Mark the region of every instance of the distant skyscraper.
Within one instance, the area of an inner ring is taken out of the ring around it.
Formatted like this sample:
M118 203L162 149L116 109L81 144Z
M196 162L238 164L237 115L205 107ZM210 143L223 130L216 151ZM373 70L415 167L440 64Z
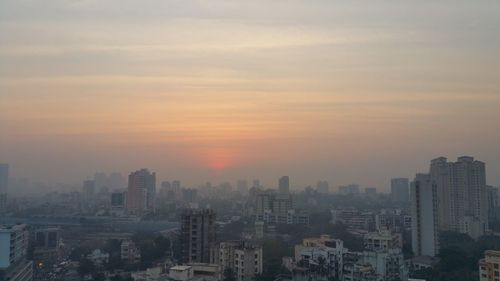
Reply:
M121 211L125 210L126 204L126 192L120 191L115 191L111 193L111 207L113 211Z
M366 187L365 190L365 195L369 197L372 197L377 195L377 188L375 187Z
M93 180L85 180L83 184L82 193L83 197L86 201L90 200L94 197L96 188L95 181Z
M438 208L437 187L429 174L417 174L411 188L411 202L412 224L412 245L413 251L416 256L436 256L439 252L439 241Z
M458 158L458 162L448 162L445 157L440 157L431 161L430 173L433 180L437 185L439 204L439 216L440 226L442 230L447 230L458 231L469 235L474 238L483 235L488 228L488 217L485 166L483 162L475 160L473 157L465 156Z
M216 214L210 209L199 210L191 209L186 209L181 216L181 235L182 261L185 263L210 263L210 249L215 245L216 239L216 231L215 226Z
M339 186L339 194L346 195L359 195L360 191L360 186L357 184L348 184L350 185L343 186Z
M255 179L253 181L253 187L257 188L261 188L262 187L260 181L261 180Z
M156 173L150 173L150 171L146 169L141 170L137 171L130 174L129 178L127 196L127 211L132 214L141 214L145 212L154 210L154 204L156 189Z
M7 200L8 182L9 168L8 164L0 164L0 212L5 212L6 210L7 204Z
M318 181L316 190L318 193L322 193L325 194L329 193L329 185L327 181Z
M284 176L279 179L279 193L284 194L285 194L289 193L290 189L289 177L288 176Z
M489 223L492 223L496 221L497 217L497 212L499 204L498 199L498 188L491 186L487 186L486 190L487 196L487 201L488 219Z
M176 191L180 191L181 187L181 182L178 180L174 180L172 183L172 189Z
M395 179L391 179L391 196L393 201L396 202L408 202L409 200L409 182L408 178L393 178Z

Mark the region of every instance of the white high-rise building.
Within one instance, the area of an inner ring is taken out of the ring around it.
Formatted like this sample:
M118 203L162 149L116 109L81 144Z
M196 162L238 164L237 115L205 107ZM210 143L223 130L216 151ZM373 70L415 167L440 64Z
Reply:
M457 162L448 162L446 158L442 157L437 158L431 161L430 173L437 186L439 205L439 213L440 229L456 231L467 234L474 238L481 236L488 230L488 210L486 186L485 164L468 156L458 157Z
M434 256L438 254L439 250L439 242L438 231L439 225L438 210L437 187L429 174L417 174L414 181L411 185L411 201L412 223L412 245L413 251L416 256Z
M32 261L27 261L26 258L29 240L29 234L28 227L24 224L17 225L6 227L0 227L0 275L3 279L1 280L25 281L29 281L33 280L33 265Z

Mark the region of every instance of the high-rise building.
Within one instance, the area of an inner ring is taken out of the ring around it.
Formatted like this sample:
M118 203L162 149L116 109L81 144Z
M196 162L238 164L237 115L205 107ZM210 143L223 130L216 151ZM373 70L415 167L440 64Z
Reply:
M484 234L488 229L488 217L485 166L483 162L475 160L473 157L465 156L458 158L457 162L448 162L446 158L442 157L437 158L431 161L430 172L432 179L437 185L439 205L439 218L441 230L450 230L468 234L472 237L476 238Z
M256 214L262 214L267 210L273 213L282 215L286 215L289 210L293 209L293 203L292 198L290 194L278 194L271 192L263 192L256 194Z
M499 206L498 197L498 188L491 186L487 186L486 192L487 194L487 201L488 207L487 205L488 215L488 220L489 224L497 220L497 211Z
M340 186L339 185L338 191L339 189L339 194L344 195L359 195L360 191L360 186L357 184L348 184L350 185Z
M289 193L290 189L289 177L288 176L284 176L279 179L279 193L284 194L285 194Z
M37 229L35 232L35 245L37 249L52 250L57 250L60 245L60 237L61 229L57 227L53 227L49 228L45 228Z
M114 215L124 215L125 213L126 208L127 204L126 203L127 193L124 191L119 190L115 190L115 191L111 193L111 213Z
M129 213L139 215L149 211L154 211L154 204L156 189L156 173L152 173L147 169L141 169L141 170L134 172L129 175L128 187L127 196L127 210Z
M479 275L480 281L496 281L500 280L500 251L488 250L484 252L485 258L479 261Z
M404 203L409 201L409 182L408 178L394 178L392 179L391 180L391 195L393 202L400 202Z
M0 164L0 212L4 212L6 211L7 203L7 198L8 182L9 168L8 164Z
M377 194L377 188L375 187L366 187L365 190L365 196L370 197L375 197Z
M0 228L0 277L4 280L29 281L33 280L33 262L26 260L29 240L29 234L28 227L24 224L21 224L12 226Z
M85 180L83 184L82 193L84 200L88 201L94 198L96 186L95 185L95 181L93 180Z
M417 174L414 181L411 186L411 201L412 223L412 245L413 251L416 256L434 256L438 254L439 250L439 240L438 209L437 186L432 180L431 176L428 174Z
M185 209L181 216L181 236L182 258L182 262L187 263L210 263L210 249L214 246L216 239L216 230L215 225L216 215L214 211L209 209L198 210L196 209Z

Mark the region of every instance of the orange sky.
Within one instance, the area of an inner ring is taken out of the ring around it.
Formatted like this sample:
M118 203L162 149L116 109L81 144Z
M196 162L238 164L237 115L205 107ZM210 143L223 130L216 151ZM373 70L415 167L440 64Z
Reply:
M0 4L0 162L11 163L13 175L53 182L78 182L98 171L119 171L126 173L144 166L157 171L161 179L181 179L192 186L207 180L215 181L260 178L271 186L280 175L291 175L292 184L304 185L325 179L335 185L353 182L386 188L390 177L407 176L426 169L431 158L442 155L453 158L467 153L487 162L489 182L500 184L500 108L500 41L497 28L500 24L500 4L496 1L445 1L437 3L410 1L403 3L381 0L350 3L323 1L312 3L301 1L150 1L146 4L129 1L22 2L10 0Z

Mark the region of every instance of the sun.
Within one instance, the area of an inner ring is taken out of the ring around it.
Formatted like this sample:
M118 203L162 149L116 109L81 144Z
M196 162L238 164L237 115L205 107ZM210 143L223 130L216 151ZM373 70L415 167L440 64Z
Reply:
M226 148L222 148L211 148L204 151L201 156L203 165L208 167L210 169L215 172L221 172L235 165L237 161L236 158L236 152L230 149Z

